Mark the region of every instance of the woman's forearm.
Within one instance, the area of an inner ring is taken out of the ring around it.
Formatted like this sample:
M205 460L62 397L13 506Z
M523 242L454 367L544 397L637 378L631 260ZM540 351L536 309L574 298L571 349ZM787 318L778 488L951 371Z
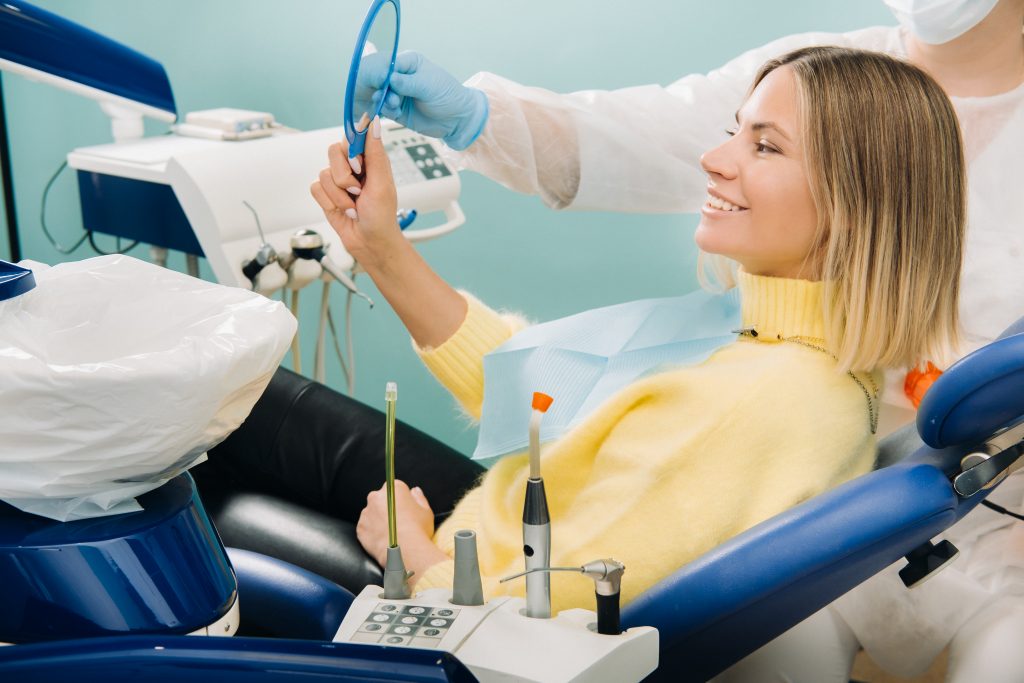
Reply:
M425 348L435 348L441 345L457 331L465 319L468 307L465 299L441 278L426 262L407 240L400 236L381 257L363 266L378 288L405 326L418 346Z

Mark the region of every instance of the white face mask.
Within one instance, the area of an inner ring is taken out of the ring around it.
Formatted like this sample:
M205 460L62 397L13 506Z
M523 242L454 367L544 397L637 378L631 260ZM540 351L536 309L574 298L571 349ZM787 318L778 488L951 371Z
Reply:
M896 17L900 24L926 44L943 44L961 36L979 23L990 13L998 0L883 0Z

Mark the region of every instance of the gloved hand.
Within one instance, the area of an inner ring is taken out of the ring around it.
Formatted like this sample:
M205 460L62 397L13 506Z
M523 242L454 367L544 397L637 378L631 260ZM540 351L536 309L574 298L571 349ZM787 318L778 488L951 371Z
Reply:
M465 87L451 75L416 51L404 51L397 56L389 90L380 114L427 136L440 138L453 149L462 150L469 146L482 132L488 116L488 103L486 95L482 91ZM357 103L370 101L364 108L372 113L381 95L380 89L387 71L381 60L373 60L371 54L362 61L357 79L356 96Z

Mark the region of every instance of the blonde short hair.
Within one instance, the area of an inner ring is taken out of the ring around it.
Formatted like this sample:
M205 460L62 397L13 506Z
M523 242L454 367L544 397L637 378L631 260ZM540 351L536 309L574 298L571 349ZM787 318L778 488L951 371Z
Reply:
M958 121L948 97L931 77L915 66L880 53L833 47L811 47L790 52L763 65L755 79L750 92L773 70L788 65L795 75L805 152L806 171L818 218L817 238L808 260L818 263L816 276L823 281L827 342L843 371L909 367L945 358L959 342L958 295L966 217L966 171ZM729 287L735 282L720 260L711 270L719 284Z

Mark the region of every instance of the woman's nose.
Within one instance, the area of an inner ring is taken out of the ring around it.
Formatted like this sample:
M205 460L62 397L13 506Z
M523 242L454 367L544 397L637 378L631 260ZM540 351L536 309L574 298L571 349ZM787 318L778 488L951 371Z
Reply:
M705 152L700 158L700 164L705 173L709 175L717 175L726 178L734 178L736 175L736 166L729 153L733 139L729 139L718 146Z

